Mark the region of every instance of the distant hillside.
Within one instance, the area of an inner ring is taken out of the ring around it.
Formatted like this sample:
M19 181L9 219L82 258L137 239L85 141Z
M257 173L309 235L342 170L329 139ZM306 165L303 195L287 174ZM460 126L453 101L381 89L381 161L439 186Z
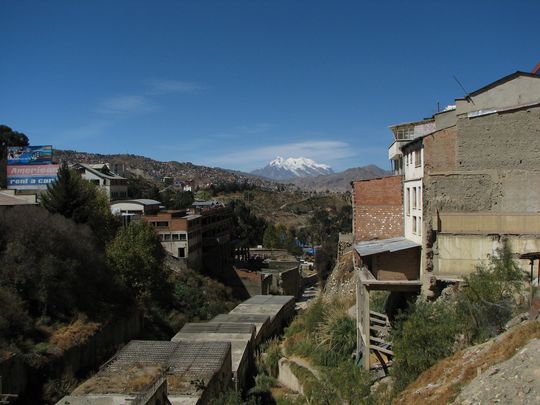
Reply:
M274 190L281 190L293 187L278 183L271 180L240 172L218 168L195 165L189 162L179 162L175 161L163 162L141 156L128 154L115 154L111 155L80 152L68 150L55 150L54 157L56 161L61 161L65 160L69 163L107 163L124 164L129 176L129 174L142 177L157 182L161 182L164 177L172 177L178 180L193 180L195 185L201 187L207 187L212 184L216 184L234 182L241 183L245 182L265 189Z
M314 177L308 177L292 179L286 181L304 189L318 191L332 191L345 192L351 190L350 182L356 180L361 180L391 175L391 172L382 169L375 165L368 165L368 166L353 168L337 173Z

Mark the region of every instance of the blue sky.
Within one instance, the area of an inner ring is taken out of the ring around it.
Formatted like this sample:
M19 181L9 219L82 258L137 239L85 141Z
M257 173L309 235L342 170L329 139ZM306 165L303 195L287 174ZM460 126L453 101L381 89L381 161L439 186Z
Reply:
M437 100L443 107L464 94L452 77L456 75L469 92L516 70L530 71L540 59L538 35L539 0L489 1L318 1L312 0L120 1L50 1L0 0L0 52L0 122L29 135L32 144L52 144L57 148L103 153L133 153L161 160L175 160L248 171L262 166L276 156L306 156L339 170L373 163L388 169L387 148L392 140L388 125L429 116L436 111Z

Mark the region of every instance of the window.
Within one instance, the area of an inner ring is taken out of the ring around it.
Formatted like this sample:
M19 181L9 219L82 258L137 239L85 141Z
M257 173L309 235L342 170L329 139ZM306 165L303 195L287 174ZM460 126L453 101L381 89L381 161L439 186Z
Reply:
M416 229L417 229L416 233L419 235L421 235L421 217L417 217L417 224Z
M178 249L178 257L181 258L185 258L185 248L183 247L179 248Z
M423 188L419 187L417 189L417 197L418 207L416 208L421 209L422 207L422 189Z
M181 240L185 241L186 239L186 234L182 233L183 234L179 234L179 240Z
M412 208L415 209L417 208L417 190L416 192L417 188L415 187L413 187L412 190L413 190L412 195Z
M168 227L169 224L168 221L157 221L156 224L157 227Z
M417 218L418 217L414 216L412 218L412 231L415 235L417 232Z
M164 237L164 241L170 241L171 239L171 235L169 234L165 234L163 235Z
M422 150L418 149L414 151L414 155L415 167L420 167L421 165L421 151Z
M177 234L172 234L171 237L172 235L172 240L175 241L175 240L179 240L179 235Z
M406 214L409 215L410 215L410 188L407 188L406 191L405 208Z

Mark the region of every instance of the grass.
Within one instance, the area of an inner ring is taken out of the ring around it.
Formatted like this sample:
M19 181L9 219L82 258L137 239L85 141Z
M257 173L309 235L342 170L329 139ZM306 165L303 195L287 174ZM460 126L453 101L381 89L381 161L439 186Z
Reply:
M492 340L477 346L463 350L446 359L439 362L424 372L396 398L395 404L415 405L424 401L431 401L431 403L446 403L457 396L461 387L466 385L477 376L478 370L484 371L491 366L506 360L512 356L531 339L540 338L540 321L531 321L521 325L510 331L499 336ZM431 383L431 388L425 388ZM435 384L441 381L440 385Z

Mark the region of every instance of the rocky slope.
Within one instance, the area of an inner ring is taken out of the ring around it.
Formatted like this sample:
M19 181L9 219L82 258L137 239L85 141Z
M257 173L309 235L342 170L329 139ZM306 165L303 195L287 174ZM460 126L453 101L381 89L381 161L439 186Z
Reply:
M265 179L245 173L218 168L195 165L189 162L179 162L175 161L163 162L152 159L142 156L126 154L100 154L80 152L68 150L55 150L54 159L59 162L64 160L70 163L117 163L124 164L126 170L134 175L141 176L154 181L161 182L164 177L168 176L173 177L179 180L193 180L194 184L203 187L213 184L227 183L232 182L241 183L245 182L266 189L273 190L292 189L293 186L280 184L268 179Z
M448 403L461 404L487 404L500 403L525 404L540 403L540 323L537 319L517 325L504 333L482 344L467 348L439 362L424 372L395 399L393 405L416 405L422 403L444 404Z
M390 175L391 173L374 165L368 165L368 166L353 168L341 172L315 177L306 177L293 179L287 181L303 189L307 189L317 191L322 191L345 192L351 190L351 181L368 179L386 176Z

